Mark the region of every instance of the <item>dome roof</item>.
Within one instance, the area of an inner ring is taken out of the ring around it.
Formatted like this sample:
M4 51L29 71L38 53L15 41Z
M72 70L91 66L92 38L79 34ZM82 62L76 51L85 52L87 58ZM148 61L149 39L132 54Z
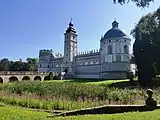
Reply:
M104 38L105 39L107 39L117 37L122 37L129 38L122 30L118 28L118 22L114 21L112 24L112 29L111 29L105 33Z

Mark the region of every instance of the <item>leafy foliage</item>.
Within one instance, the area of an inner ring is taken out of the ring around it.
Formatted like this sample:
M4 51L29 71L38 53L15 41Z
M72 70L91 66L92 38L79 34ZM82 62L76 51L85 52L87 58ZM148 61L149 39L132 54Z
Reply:
M2 59L0 61L0 71L37 71L38 67L37 65L38 61L38 59L34 58L27 58L26 62L24 62L20 59L19 61L13 61L15 62L11 61L10 61L6 58Z
M150 13L146 15L141 18L136 26L132 31L131 33L135 38L135 42L133 46L133 50L135 58L135 61L137 65L139 78L139 82L144 86L152 86L152 77L156 77L155 76L160 70L160 56L159 58L160 50L160 29L159 12L159 8L156 12Z
M152 1L153 3L154 1L154 0L113 0L114 3L118 2L119 3L122 5L126 3L126 1L128 2L127 3L131 1L134 2L137 7L143 7L141 8L148 7Z
M45 77L45 80L53 80L54 78L53 73L51 72L49 72L49 75Z

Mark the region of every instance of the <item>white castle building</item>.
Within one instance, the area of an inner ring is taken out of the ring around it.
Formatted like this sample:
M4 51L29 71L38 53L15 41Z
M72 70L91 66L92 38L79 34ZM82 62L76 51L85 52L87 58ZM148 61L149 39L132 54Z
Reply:
M74 27L72 22L69 23L69 26L66 31L64 35L64 55L57 53L55 53L51 50L40 50L39 55L39 66L38 70L41 72L55 72L59 73L64 72L68 75L69 75L75 78L90 78L111 79L122 79L127 78L127 72L129 71L135 73L135 65L130 63L131 55L131 40L122 30L118 28L118 22L114 21L112 24L112 28L104 34L104 35L100 40L100 48L99 50L95 50L84 52L78 53L77 48L78 38L77 40L78 35Z

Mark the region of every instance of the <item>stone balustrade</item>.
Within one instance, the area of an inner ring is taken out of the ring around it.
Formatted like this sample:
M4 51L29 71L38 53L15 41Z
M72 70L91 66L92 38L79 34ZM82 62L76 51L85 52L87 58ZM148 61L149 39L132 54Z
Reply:
M47 75L48 73L47 72L43 72L31 71L0 71L0 75Z

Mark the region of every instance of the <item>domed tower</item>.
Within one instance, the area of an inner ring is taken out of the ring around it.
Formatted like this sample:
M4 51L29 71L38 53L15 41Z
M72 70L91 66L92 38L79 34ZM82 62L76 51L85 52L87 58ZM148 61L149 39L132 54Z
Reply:
M72 72L72 65L73 59L77 54L77 36L78 36L72 22L72 19L69 24L69 26L66 31L64 35L65 38L64 43L64 52L63 67L63 71L65 71L67 73L71 74Z
M131 70L131 66L130 62L131 56L131 39L118 27L119 23L117 21L113 21L112 26L112 28L108 31L105 34L101 39L100 42L100 46L101 64L101 70L100 77L103 79L122 79L127 77L127 76L126 72Z

